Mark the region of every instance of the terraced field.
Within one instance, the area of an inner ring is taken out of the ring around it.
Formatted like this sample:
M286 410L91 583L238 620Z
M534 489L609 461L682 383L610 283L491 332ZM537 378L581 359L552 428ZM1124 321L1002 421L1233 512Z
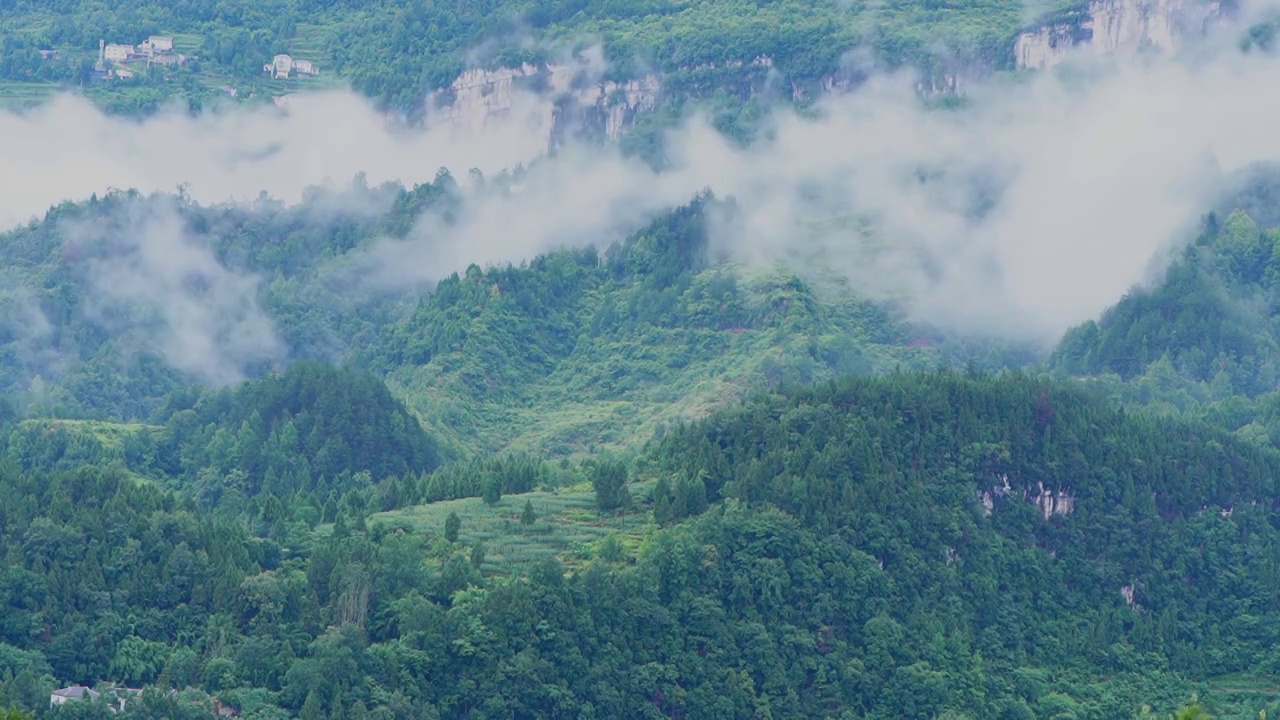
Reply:
M108 449L119 448L126 437L140 430L148 429L157 432L161 430L160 426L137 423L124 423L104 421L67 419L30 419L21 422L19 426L24 429L38 429L48 432L64 430L74 435L85 435L95 439Z
M0 109L21 109L36 105L57 91L58 86L53 83L6 81L0 81Z
M549 557L557 558L571 568L595 556L605 538L614 534L626 554L631 554L646 536L657 529L648 511L617 515L603 515L596 509L594 494L586 486L577 486L559 491L540 491L505 496L495 505L489 506L478 497L432 503L373 515L368 524L421 533L443 534L446 520L451 513L456 513L461 521L459 542L467 545L484 544L485 558L482 571L492 574L523 573L539 561ZM522 525L520 517L527 501L531 503L538 517L532 526ZM653 483L638 483L630 486L633 496L640 500L648 496Z

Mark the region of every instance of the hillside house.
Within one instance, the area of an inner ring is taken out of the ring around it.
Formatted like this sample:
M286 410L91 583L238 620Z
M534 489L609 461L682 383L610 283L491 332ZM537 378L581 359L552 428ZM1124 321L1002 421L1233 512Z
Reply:
M293 68L294 62L291 56L284 54L275 55L271 63L264 65L264 71L276 79L287 79Z
M138 54L133 45L124 45L112 43L113 44L106 44L103 50L103 58L108 62L122 62L130 59Z
M90 688L83 686L69 686L54 691L50 696L50 707L54 707L68 702L79 701L93 701L100 698L100 693Z
M293 64L293 69L298 75L315 76L319 74L318 70L310 60L295 60Z
M173 38L168 36L156 36L152 35L145 41L139 44L139 50L144 54L151 56L161 54L173 52Z

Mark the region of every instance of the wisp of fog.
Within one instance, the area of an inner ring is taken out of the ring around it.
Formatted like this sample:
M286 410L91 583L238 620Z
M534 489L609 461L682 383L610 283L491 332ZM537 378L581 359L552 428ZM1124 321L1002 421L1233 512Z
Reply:
M963 109L926 110L908 74L879 75L854 93L824 98L816 120L779 108L772 117L767 138L745 148L728 141L697 116L670 131L670 166L660 172L610 146L574 142L532 164L516 192L466 187L462 216L448 221L425 215L409 237L379 243L368 253L363 281L383 289L434 280L473 263L517 262L562 245L610 242L706 188L736 199L741 216L714 226L713 245L745 263L785 263L795 271L837 273L865 296L899 298L917 319L1050 344L1066 327L1096 315L1151 272L1152 256L1192 228L1225 173L1280 154L1280 137L1270 127L1280 100L1266 90L1280 75L1280 60L1229 50L1193 66L1169 57L1131 59L1080 72L1040 73L1018 80L971 84ZM511 91L511 108L478 125L439 120L413 130L395 130L361 98L343 91L294 96L287 107L220 111L195 117L175 112L140 121L105 116L83 100L64 96L30 112L0 114L0 154L6 162L0 221L11 228L61 201L121 187L166 192L180 185L200 203L248 199L262 193L297 203L310 185L347 183L359 172L371 181L428 182L442 166L462 178L473 167L489 174L543 157L550 133L552 99ZM275 358L279 343L260 307L239 300L255 286L224 267L165 217L143 217L131 235L138 247L133 265L104 267L95 289L107 300L144 300L158 309L167 334L159 346L171 363L211 381L229 381L218 346L231 336L253 346L227 349L236 356ZM170 272L205 277L198 296Z

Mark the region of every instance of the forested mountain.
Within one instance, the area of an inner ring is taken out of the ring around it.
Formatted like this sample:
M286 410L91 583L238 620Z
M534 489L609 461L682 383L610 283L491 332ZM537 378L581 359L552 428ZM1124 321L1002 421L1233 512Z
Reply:
M45 711L54 685L119 683L156 689L125 714L204 717L225 706L247 717L1134 717L1144 703L1168 708L1196 693L1218 712L1254 712L1280 699L1248 683L1271 672L1278 451L1256 430L1229 434L1231 409L1272 407L1262 368L1268 342L1220 322L1240 292L1266 293L1271 246L1244 210L1214 217L1154 292L1135 291L1099 322L1070 334L1051 363L1140 406L1184 394L1190 417L1161 419L1119 410L1088 387L1027 373L983 374L1030 360L1010 347L974 342L906 321L898 308L771 267L730 264L707 245L706 222L734 206L707 193L608 247L555 250L518 266L473 267L422 288L364 286L379 241L410 237L425 210L447 218L465 200L447 172L426 186L318 191L296 208L270 202L203 207L182 196L120 194L55 208L49 217L6 235L9 306L45 321L39 334L10 314L4 369L14 408L4 414L4 494L21 500L0 510L8 607L0 649L0 701L52 716L101 715L106 707L86 702ZM1144 398L1154 366L1125 365L1122 341L1142 322L1151 350L1177 357L1185 376ZM148 265L154 232L178 234L189 278L174 285ZM1240 350L1239 387L1220 398L1196 395L1218 383L1195 357ZM238 297L236 323L200 326L201 314L171 309L225 302ZM1212 331L1177 282L1219 289ZM198 330L212 339L196 357L172 343ZM915 373L937 365L968 366L967 375ZM119 291L153 282L164 292Z
M1280 333L1277 282L1280 277L1280 232L1274 208L1274 171L1250 175L1247 190L1205 217L1201 231L1152 285L1136 288L1096 321L1090 321L1068 331L1048 362L1058 372L1098 378L1093 382L1117 400L1171 412L1189 412L1257 441L1280 445Z
M1203 233L1183 253L1154 288L1135 290L1096 322L1090 321L1066 334L1058 351L1055 364L1071 373L1086 374L1112 372L1129 379L1141 374L1153 363L1165 358L1186 380L1216 384L1219 390L1253 395L1275 389L1280 378L1277 372L1277 339L1272 318L1276 311L1275 282L1280 276L1280 256L1273 256L1280 234L1274 228L1262 229L1243 209L1237 209L1221 219L1215 213L1207 216Z
M342 79L386 107L418 111L426 94L450 84L471 63L507 65L558 58L587 44L600 43L612 77L631 78L653 69L672 76L672 82L709 96L719 86L739 84L754 58L768 58L787 83L818 87L821 78L840 70L844 53L863 47L888 66L937 63L938 43L946 44L949 56L995 66L1010 61L1012 36L1022 23L1020 3L1008 1L959 3L942 10L916 0L900 0L875 6L826 0L817 4L778 0L747 3L735 0L691 4L669 0L617 3L550 0L482 0L455 5L354 0L200 0L172 3L131 0L127 2L14 0L0 4L0 76L18 97L49 82L82 87L113 110L131 113L155 109L166 97L184 96L197 107L221 96L218 86L228 84L265 96ZM175 50L194 59L178 67L145 65L129 80L94 81L99 42L133 44L159 34L174 37ZM322 78L271 84L262 71L277 53L288 53L319 65Z
M246 500L260 495L287 497L295 493L338 494L382 480L431 471L441 462L437 444L377 377L301 360L283 374L245 383L240 388L203 391L194 387L173 393L162 413L164 425L124 424L92 421L31 419L17 424L7 436L7 455L26 470L71 471L85 464L112 465L137 477L159 480L186 488L204 507L227 506L239 509Z
M935 325L939 317L1011 318L1024 311L932 312L1035 292L1017 272L1051 243L1084 244L1043 230L1041 192L1062 212L1082 211L1070 181L1099 174L1062 156L1110 144L1088 133L1056 142L1037 103L1099 81L1041 74L1003 120L920 99L1001 68L1048 66L1094 22L1102 55L1128 34L1145 54L1174 11L1126 2L683 0L257 0L0 0L0 106L25 105L61 88L83 93L113 113L142 116L179 97L191 111L349 84L376 104L357 131L334 117L309 130L263 112L140 119L92 115L86 144L124 185L140 180L131 143L233 139L198 157L253 199L259 159L298 154L297 177L321 177L334 167L317 154L379 132L374 152L407 156L369 173L402 178L444 155L416 120L470 92L461 123L511 119L514 95L561 85L539 105L535 160L498 172L439 173L416 186L332 177L292 198L197 202L188 183L150 196L127 188L62 202L0 241L0 719L356 720L606 718L1125 720L1160 717L1265 717L1280 706L1280 172L1261 164L1230 177L1193 238L1172 238L1151 279L1047 349L1013 340L1021 330ZM856 109L813 105L887 68L917 73ZM1111 128L1129 119L1123 82L1098 103L1060 125ZM1161 186L1123 206L1129 216L1190 196L1160 168L1140 177ZM849 229L871 254L787 244L821 225ZM619 146L604 148L568 136L580 94ZM17 148L57 114L12 120ZM665 138L693 105L710 109L708 134L698 123ZM664 164L666 142L686 142L691 169ZM1199 30L1242 7L1213 3ZM1272 52L1261 25L1242 53ZM899 153L938 136L938 153ZM44 179L36 161L11 182ZM1187 185L1224 184L1208 169ZM774 105L798 112L759 124ZM905 296L951 282L922 303Z
M439 464L438 449L419 424L376 377L334 369L318 363L301 360L281 375L246 384L239 389L209 393L195 398L188 408L179 400L166 424L165 446L157 449L156 463L161 472L180 476L201 494L215 497L234 487L252 496L259 493L281 496L301 491L316 492L349 490L352 475L360 474L379 480L429 471ZM231 477L242 477L247 486L238 488Z
M409 190L396 186L314 194L307 203L201 206L182 197L120 194L55 208L44 220L3 235L8 285L3 291L7 322L0 330L0 377L19 406L32 414L166 423L166 399L194 383L226 382L280 370L291 358L350 363L378 374L454 455L506 449L571 454L588 448L628 445L676 419L696 417L709 407L732 400L756 382L813 381L848 373L971 362L989 368L1025 356L905 322L900 311L778 268L737 266L708 254L705 229L708 213L732 208L706 195L608 247L556 250L519 266L471 267L445 277L425 296L365 276L377 244L413 232L413 219L430 210L446 216L461 201L453 176L442 172L436 181ZM166 242L172 232L184 238L175 251ZM188 275L181 283L169 278L175 267Z
M569 567L547 560L521 576L483 576L444 527L415 532L362 522L370 489L348 492L333 525L320 524L322 511L304 493L262 503L250 529L221 515L204 516L167 491L99 469L59 474L5 470L5 550L4 699L40 708L51 676L200 688L251 717L940 717L1132 717L1141 703L1169 707L1210 674L1268 668L1276 615L1274 502L1280 455L1197 425L1127 416L1071 388L1016 374L998 378L900 374L756 396L741 407L673 432L646 452L635 471L702 485L705 505L656 500L669 527L651 529L634 551L601 545L597 556ZM1201 699L1229 709L1242 696L1202 686ZM50 716L80 716L94 706L70 704ZM189 693L185 710L198 718L201 707Z
M633 444L635 431L651 434L674 420L699 416L709 406L735 398L756 383L807 382L854 372L880 372L899 364L917 367L967 360L993 366L1006 359L931 329L911 326L891 305L873 303L841 291L828 292L785 271L751 269L717 261L707 253L705 225L716 199L705 197L661 218L602 253L594 248L549 254L521 267L471 269L443 280L428 299L391 328L385 343L373 352L372 367L384 370L436 432L484 438L486 447L560 453Z
M348 293L344 264L355 250L376 240L405 234L418 214L449 200L455 181L444 173L438 181L409 190L396 186L369 189L358 185L335 197L317 187L309 202L294 207L266 199L251 205L198 206L183 196L118 193L53 208L42 220L4 234L4 320L0 327L1 387L56 414L134 419L150 418L168 392L192 380L222 382L264 373L289 356L334 360L373 340L370 333L395 317L396 300L407 302L402 294ZM173 235L183 240L170 246Z
M270 203L203 207L184 197L120 195L57 207L47 219L7 234L9 304L48 321L40 334L11 319L4 366L14 408L4 414L1 527L7 607L0 647L0 702L51 716L105 716L105 705L78 702L47 711L48 692L58 685L120 683L154 690L124 712L137 717L209 717L221 706L251 718L416 717L1135 717L1144 703L1166 709L1196 694L1218 712L1278 711L1275 695L1251 683L1273 671L1278 451L1224 419L1233 406L1271 408L1259 362L1241 363L1239 397L1197 397L1213 383L1193 354L1238 349L1225 322L1183 347L1164 323L1197 310L1170 281L1144 306L1137 291L1088 331L1073 331L1053 361L1060 371L1117 373L1094 381L1133 403L1152 371L1096 339L1139 318L1187 375L1147 401L1186 394L1191 417L1162 419L1117 409L1088 387L1027 372L983 374L1026 356L907 322L898 308L774 268L727 263L707 245L707 217L734 209L708 193L608 247L555 250L519 266L472 267L421 290L362 287L376 243L413 234L415 217L428 208L447 216L463 200L451 175L417 188L356 188L291 207ZM1234 293L1269 288L1267 237L1242 210L1215 221L1168 274L1226 288L1213 308L1220 321ZM118 292L165 276L147 269L153 227L180 237L191 277L162 293ZM170 342L203 316L168 311L240 297L238 324L206 327L212 358L182 352ZM236 345L223 339L262 326L279 342ZM966 375L916 370L968 364Z

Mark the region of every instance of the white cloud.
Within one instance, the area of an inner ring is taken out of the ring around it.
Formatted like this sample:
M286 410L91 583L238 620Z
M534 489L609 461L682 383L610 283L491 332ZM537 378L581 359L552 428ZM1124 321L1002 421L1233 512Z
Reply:
M514 193L471 190L456 223L425 216L409 239L384 242L372 251L369 281L396 285L440 277L472 263L519 261L560 245L610 241L706 188L737 198L745 216L719 231L714 242L747 260L789 262L798 268L842 273L863 293L904 297L919 318L1050 342L1069 325L1096 315L1144 277L1157 250L1180 237L1208 206L1223 173L1280 155L1280 137L1272 128L1280 97L1266 90L1280 80L1280 63L1272 57L1228 51L1197 67L1166 58L1136 59L1072 74L1040 74L1025 81L970 85L968 109L926 112L914 94L910 76L879 76L856 94L828 99L819 119L802 119L783 109L775 115L770 139L746 149L730 144L699 119L677 129L671 137L672 168L660 173L609 148L575 144L530 166ZM344 92L298 97L287 112L239 111L194 118L174 113L139 123L104 117L82 101L65 97L29 116L0 115L0 151L8 166L0 218L12 224L63 198L79 198L111 186L166 190L184 182L201 202L253 197L261 190L294 202L308 185L367 173L370 183L430 181L439 166L449 166L465 187L465 169L495 170L530 161L546 148L548 101L514 92L512 113L470 130L437 124L420 131L393 131L363 102ZM176 363L192 369L227 334L216 329L169 350ZM183 288L162 279L190 268L159 253L140 273L182 298ZM851 221L814 225L812 220L861 217L873 227L873 247ZM214 306L198 316L212 323L208 310L246 318L244 308ZM163 236L181 239L181 232L161 223ZM169 327L180 334L186 324L172 317Z
M73 267L88 281L90 293L83 309L90 319L110 332L124 350L156 352L176 369L214 385L240 381L251 364L283 360L287 350L257 299L259 279L231 271L219 262L208 245L191 237L175 205L163 200L122 206L116 215L64 222L59 228L67 248L74 249Z

